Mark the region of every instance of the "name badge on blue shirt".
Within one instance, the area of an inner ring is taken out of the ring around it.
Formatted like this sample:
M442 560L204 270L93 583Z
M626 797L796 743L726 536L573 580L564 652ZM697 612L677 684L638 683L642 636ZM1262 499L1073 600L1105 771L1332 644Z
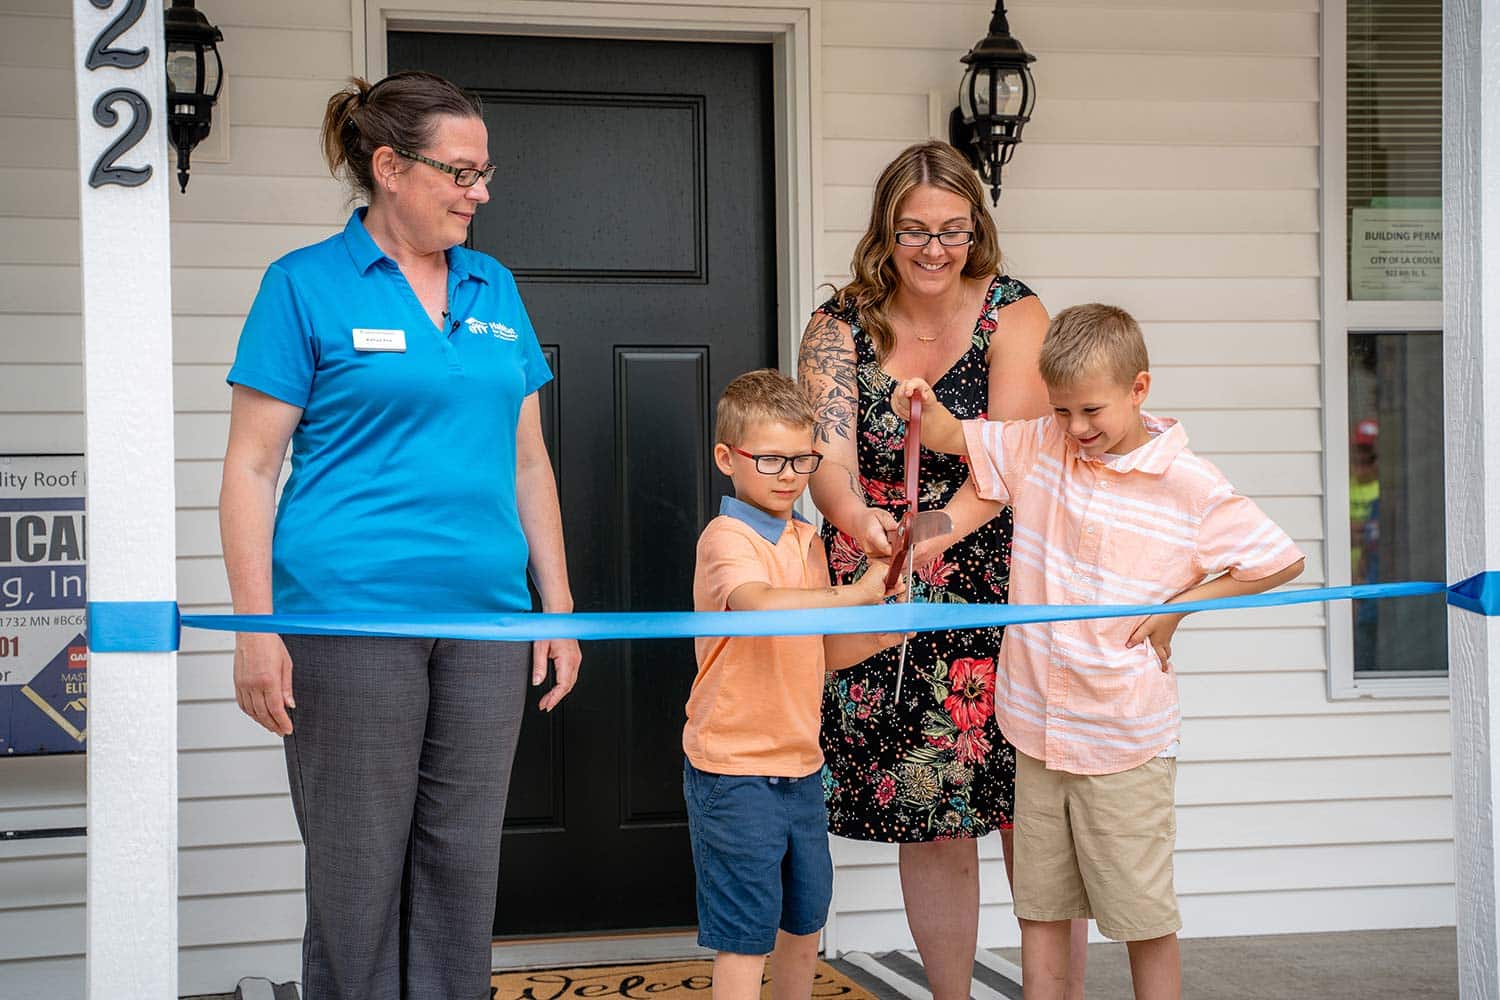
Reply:
M400 329L384 329L354 328L352 332L354 348L358 351L397 352L406 352L405 331Z

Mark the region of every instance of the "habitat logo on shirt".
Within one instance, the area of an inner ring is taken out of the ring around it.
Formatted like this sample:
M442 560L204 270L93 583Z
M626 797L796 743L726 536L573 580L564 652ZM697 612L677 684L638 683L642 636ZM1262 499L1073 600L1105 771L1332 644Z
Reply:
M517 341L518 333L512 328L502 323L492 321L488 322L469 317L464 321L471 334L482 335L488 333L499 339L507 341Z

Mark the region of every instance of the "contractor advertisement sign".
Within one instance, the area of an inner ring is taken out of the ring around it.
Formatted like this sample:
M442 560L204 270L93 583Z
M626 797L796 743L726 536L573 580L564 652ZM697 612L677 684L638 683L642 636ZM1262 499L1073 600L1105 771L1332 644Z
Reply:
M86 554L84 460L82 455L0 455L0 756L78 752L85 748L87 724Z

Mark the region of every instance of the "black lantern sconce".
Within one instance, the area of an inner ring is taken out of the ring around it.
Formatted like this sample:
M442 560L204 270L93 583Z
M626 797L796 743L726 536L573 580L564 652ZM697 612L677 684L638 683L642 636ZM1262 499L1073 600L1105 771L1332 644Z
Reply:
M987 36L975 45L961 60L968 68L960 87L959 106L950 113L949 142L967 155L972 165L989 185L993 202L997 205L1000 194L1002 168L1010 159L1032 112L1036 92L1030 66L1036 59L1010 33L1003 0L996 0Z
M169 140L177 152L178 180L184 193L188 182L191 150L210 133L212 125L212 112L222 84L222 62L215 43L223 40L222 32L194 7L194 0L173 0L171 7L164 12Z

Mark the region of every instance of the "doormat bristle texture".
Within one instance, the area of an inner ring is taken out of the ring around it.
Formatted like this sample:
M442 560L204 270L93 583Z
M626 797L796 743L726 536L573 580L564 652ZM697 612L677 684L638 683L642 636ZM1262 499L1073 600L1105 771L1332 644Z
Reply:
M492 1000L587 1000L617 998L628 1000L709 1000L712 984L712 960L698 959L640 964L507 972L496 973L492 979ZM870 992L819 960L812 992L812 1000L873 1000ZM767 1000L771 997L770 979L763 980L762 997Z

